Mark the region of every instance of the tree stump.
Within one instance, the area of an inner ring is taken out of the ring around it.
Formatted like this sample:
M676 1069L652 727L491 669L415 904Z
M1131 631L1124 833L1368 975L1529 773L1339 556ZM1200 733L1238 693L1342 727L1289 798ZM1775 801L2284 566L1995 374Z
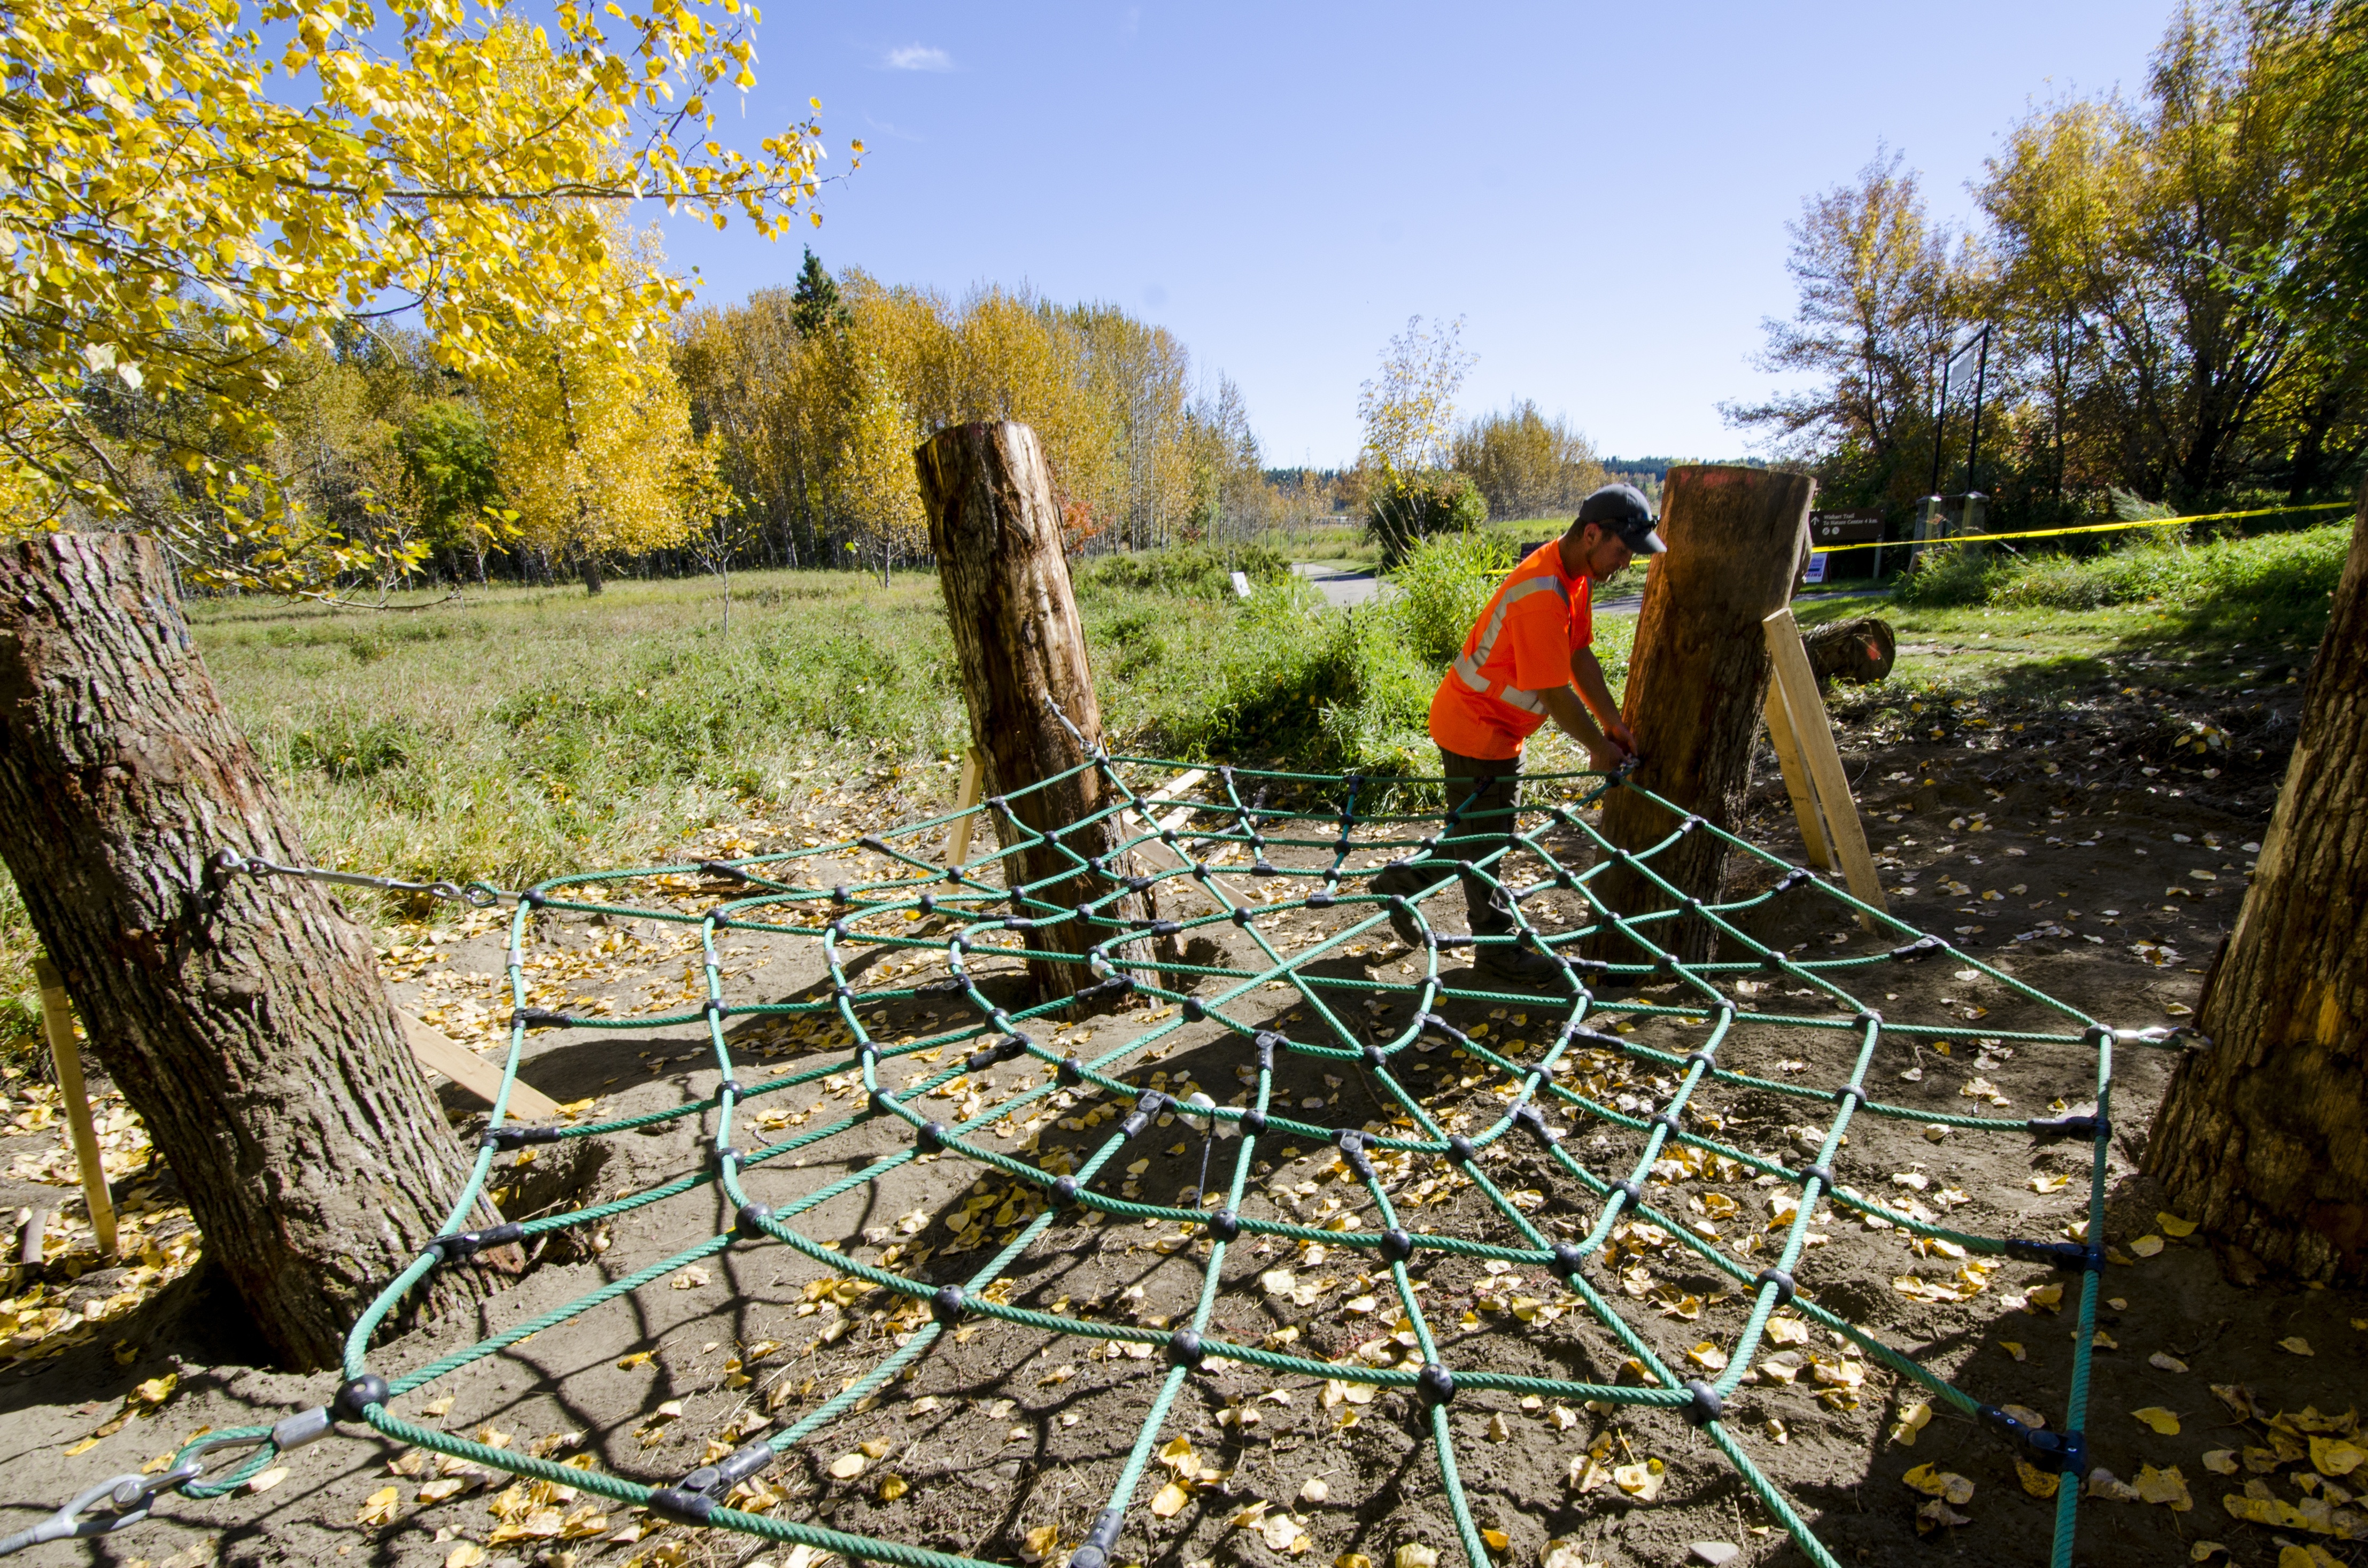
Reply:
M1824 624L1803 631L1803 642L1820 690L1836 679L1854 684L1875 684L1888 677L1896 663L1896 636L1888 622L1875 617L1863 617Z
M2295 1277L2333 1283L2368 1280L2368 491L2363 494L2348 559L2305 693L2298 737L2246 899L2207 975L2194 1027L2213 1043L2188 1055L2177 1070L2156 1118L2145 1161L2174 1207L2214 1237Z
M1788 603L1806 538L1815 482L1807 476L1739 467L1674 467L1664 483L1662 530L1668 548L1649 568L1622 709L1643 760L1635 780L1689 812L1730 830L1743 811L1771 673L1760 621ZM1712 901L1723 891L1725 852L1712 834L1691 833L1649 863L1685 894ZM1622 850L1645 849L1677 827L1679 820L1632 790L1614 788L1605 801L1601 832ZM1670 907L1676 902L1639 871L1614 864L1593 880L1598 904L1629 915ZM1688 962L1706 961L1714 950L1713 928L1690 916L1656 939ZM1636 962L1642 949L1609 929L1588 941L1589 956L1617 962Z
M1108 781L1091 763L1102 742L1101 718L1064 554L1061 519L1041 444L1030 427L1008 422L950 426L916 449L915 457L974 744L984 760L985 778L1017 913L1038 919L1103 898L1135 870L1124 856L1109 865L1118 881L1087 869L1085 862L1111 855L1124 839L1115 814L1076 827L1112 803ZM1117 932L1074 915L1027 933L1029 947L1080 955ZM1030 959L1028 967L1039 1002L1074 994L1094 982L1084 963ZM1156 920L1157 902L1147 889L1099 907L1098 918Z
M293 823L249 744L228 716L188 632L161 554L144 536L51 534L0 550L0 848L103 1063L188 1195L209 1258L221 1265L272 1350L292 1369L336 1366L346 1332L376 1290L419 1255L460 1197L469 1165L409 1052L366 934L316 883L221 877L209 864L220 849L301 864L307 856ZM433 1305L438 1310L483 1293L472 1269L444 1270Z

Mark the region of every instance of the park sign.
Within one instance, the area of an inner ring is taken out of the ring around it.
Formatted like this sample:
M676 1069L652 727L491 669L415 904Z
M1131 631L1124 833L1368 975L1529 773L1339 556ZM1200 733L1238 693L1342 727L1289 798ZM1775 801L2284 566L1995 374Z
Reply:
M1850 511L1814 511L1810 512L1811 554L1804 578L1807 584L1822 584L1829 574L1838 576L1871 576L1878 574L1881 551L1851 548L1829 562L1827 553L1839 546L1878 544L1883 539L1884 523L1881 513L1870 510Z

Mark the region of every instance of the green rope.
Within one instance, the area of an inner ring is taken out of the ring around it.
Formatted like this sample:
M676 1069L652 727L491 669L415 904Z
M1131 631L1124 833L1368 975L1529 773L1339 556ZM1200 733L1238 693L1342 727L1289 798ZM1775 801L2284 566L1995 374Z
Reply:
M685 1493L492 1448L398 1418L388 1403L734 1246L780 1245L845 1279L933 1312L868 1371L759 1446L774 1459L815 1437L930 1356L957 1317L1166 1354L1166 1367L1075 1568L1115 1564L1130 1506L1192 1372L1230 1362L1272 1376L1332 1381L1406 1396L1429 1428L1438 1481L1471 1568L1490 1562L1458 1462L1448 1403L1459 1394L1533 1395L1679 1414L1700 1424L1756 1497L1820 1568L1836 1560L1742 1445L1726 1410L1783 1304L1969 1416L1994 1415L1983 1402L1792 1285L1822 1200L1965 1252L2065 1261L2065 1249L1951 1229L1839 1185L1831 1166L1856 1114L1991 1134L2032 1132L2022 1120L1926 1111L1873 1098L1864 1086L1882 1040L1966 1037L1964 1026L1883 1020L1849 988L1873 965L1922 956L1972 967L2065 1026L1987 1036L2044 1050L2093 1050L2099 1127L2110 1096L2112 1033L2084 1013L1623 780L1580 773L1531 780L1577 794L1521 832L1516 812L1419 837L1440 816L1370 809L1372 780L1221 768L1212 801L1150 801L1135 781L1184 765L1099 754L1045 786L1093 771L1105 803L1081 822L1037 830L999 801L845 843L731 861L568 874L520 894L509 928L510 1040L488 1136L449 1213L446 1236L388 1283L352 1326L343 1362L352 1389L387 1321L459 1256L509 1127L508 1098L532 1028L643 1029L704 1023L718 1086L677 1108L539 1131L537 1142L611 1136L711 1115L722 1158L641 1191L515 1226L519 1241L582 1230L713 1185L734 1220L656 1262L386 1382L365 1415L380 1434L489 1468L677 1517ZM1644 1371L1637 1385L1452 1366L1411 1275L1417 1253L1550 1271ZM921 1156L923 1145L1009 1179L1030 1201L989 1259L951 1288L846 1256L799 1229L802 1218ZM1401 1361L1326 1360L1212 1332L1227 1247L1250 1238L1345 1249L1363 1265L1381 1259L1412 1349ZM1064 1214L1175 1227L1208 1248L1192 1312L1178 1330L1094 1322L1005 1300L1012 1271ZM525 952L538 919L551 912L664 922L698 931L706 998L698 1009L627 1017L575 1017L529 1009ZM1103 1174L1154 1119L1140 1071L1176 1032L1204 1017L1258 1065L1247 1104L1160 1107L1201 1130L1204 1179L1221 1131L1238 1141L1223 1193L1152 1202L1108 1191ZM1747 1323L1716 1382L1690 1381L1664 1360L1589 1274L1630 1221L1650 1225L1750 1293ZM1312 972L1410 911L1417 924L1469 873L1513 913L1513 941L1565 960L1601 940L1634 949L1624 961L1567 963L1547 996L1446 981L1434 937L1412 950L1421 973L1404 981ZM1082 962L1104 986L1133 991L1169 1011L1093 1058L1065 1057L1024 1031L1068 1006L1065 997L1009 1010L987 995L983 963ZM1661 1161L1683 1150L1798 1192L1772 1267L1758 1269L1653 1201ZM1279 1138L1337 1145L1376 1224L1343 1230L1243 1211L1258 1152ZM1815 1159L1798 1168L1717 1138L1694 1108L1713 1085L1779 1096L1825 1121ZM732 1001L717 941L719 931L757 931L816 941L825 976L809 1001ZM903 1568L978 1568L971 1559L746 1511L700 1493L694 1512L710 1526ZM1508 1233L1503 1241L1408 1226L1376 1161L1443 1161ZM1800 888L1899 949L1797 960L1751 936L1740 922ZM1719 1056L1744 1026L1853 1035L1851 1065L1838 1083L1790 1083L1733 1069ZM743 1187L746 1173L875 1123L912 1141L770 1209ZM1362 1130L1300 1119L1272 1100L1282 1059L1360 1071L1383 1114ZM1722 902L1691 902L1654 862L1696 833L1783 874L1775 888ZM1113 1126L1076 1167L985 1146L989 1130L1096 1096ZM835 1033L819 1062L741 1085L727 1019L805 1020ZM1502 1102L1483 1127L1435 1120L1408 1068L1441 1045L1499 1082ZM825 1079L862 1103L805 1131L737 1150L733 1131L743 1106ZM2088 1400L2104 1199L2102 1131L2092 1142L2088 1255L2064 1431L2078 1433ZM1046 1081L941 1127L920 1103L956 1080L1014 1059L1046 1072ZM1573 1188L1568 1212L1534 1214L1483 1165L1526 1136ZM1637 790L1679 824L1652 844L1623 854L1577 812L1615 788ZM873 1039L864 1013L924 995L950 999L976 1017L894 1044ZM1450 1004L1525 1007L1546 1040L1535 1055L1456 1028L1438 1011ZM1256 950L1248 965L1161 960L1151 943L1223 926L1241 928ZM1401 852L1436 877L1400 903L1349 866L1353 853ZM1742 1008L1720 983L1761 973L1809 993L1823 1014ZM945 965L943 981L865 986L859 966L873 952L926 953ZM965 816L997 829L998 846L954 867L929 858L934 835ZM1595 920L1575 931L1541 931L1524 905L1554 887L1586 894ZM1622 1063L1675 1078L1632 1112L1588 1085ZM1213 910L1150 926L1119 903L1140 891L1189 889ZM219 1497L272 1461L269 1427L218 1435L258 1445L223 1477L183 1485L189 1497ZM1339 931L1288 952L1264 921L1317 908L1347 915ZM1727 959L1683 963L1662 942L1690 913L1713 929ZM1602 1173L1573 1151L1591 1130L1641 1140L1623 1174ZM733 896L697 909L631 899L648 883L673 894L729 869ZM1640 872L1657 907L1622 913L1596 895L1611 865ZM2079 1488L2075 1475L2059 1489L2054 1562L2069 1568ZM1303 1029L1266 1027L1227 1012L1279 992ZM942 1050L953 1056L892 1091L882 1064ZM876 855L888 870L825 887L809 871ZM1343 1012L1350 997L1408 1008L1406 1018L1368 1027ZM1676 998L1598 997L1592 983L1676 983ZM1593 852L1587 869L1566 869L1547 837L1556 828ZM1681 1051L1611 1029L1695 1029ZM1513 882L1515 853L1543 863L1544 881ZM1314 852L1317 865L1274 865L1275 849ZM1173 831L1156 824L1181 805L1193 821ZM1049 872L1030 881L1021 869L1045 851Z

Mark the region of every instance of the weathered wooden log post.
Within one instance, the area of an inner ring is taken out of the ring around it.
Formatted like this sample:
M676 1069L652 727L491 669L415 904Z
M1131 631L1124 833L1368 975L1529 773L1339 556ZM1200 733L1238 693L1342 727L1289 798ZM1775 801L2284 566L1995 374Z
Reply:
M2331 1283L2368 1281L2368 492L2364 490L2348 559L2305 695L2298 736L2244 903L2204 982L2194 1025L2212 1043L2186 1056L2165 1093L2144 1158L2173 1206L2221 1242L2294 1277Z
M1827 623L1803 631L1803 642L1820 691L1835 679L1858 684L1876 684L1887 678L1896 665L1896 635L1889 623L1876 617L1862 617Z
M1636 781L1707 822L1731 828L1743 809L1770 676L1761 620L1788 603L1799 562L1808 547L1807 522L1816 483L1806 476L1739 467L1674 467L1665 481L1661 528L1668 548L1650 567L1622 708L1644 760ZM1710 834L1694 833L1651 860L1655 870L1691 896L1713 900L1724 884L1725 850ZM1619 848L1639 850L1663 839L1679 821L1631 790L1614 790L1606 801L1601 831ZM1600 902L1625 915L1651 912L1674 903L1640 872L1614 865L1595 880ZM1656 939L1689 962L1711 956L1713 930L1689 918ZM1592 957L1634 962L1640 949L1614 932L1591 941Z
M290 864L308 859L293 821L196 652L162 555L144 536L52 534L0 550L0 849L88 1033L89 1043L176 1174L205 1240L275 1353L291 1369L334 1366L346 1331L378 1288L417 1256L459 1196L469 1165L413 1060L378 972L369 935L316 883L222 877L209 864L222 848ZM442 1270L435 1302L452 1305L483 1293L472 1269Z
M1042 446L1029 426L1005 422L969 424L942 430L916 450L916 461L975 747L984 760L988 796L1005 802L995 813L1008 886L1030 885L1019 912L1037 918L1101 898L1121 883L1082 869L1082 861L1110 855L1124 836L1114 815L1083 827L1075 826L1112 803L1108 781L1088 764L1102 737L1101 718L1064 554L1060 517ZM1029 933L1030 947L1079 954L1114 932L1074 917ZM1093 982L1083 964L1031 960L1030 969L1040 1000L1073 994ZM1101 905L1098 914L1119 918L1156 920L1156 902L1146 889ZM1050 710L1054 702L1067 717L1066 726Z

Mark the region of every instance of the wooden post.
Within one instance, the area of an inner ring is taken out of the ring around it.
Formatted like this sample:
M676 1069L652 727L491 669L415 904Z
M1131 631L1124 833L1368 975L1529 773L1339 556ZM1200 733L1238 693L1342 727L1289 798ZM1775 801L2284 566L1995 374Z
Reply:
M915 458L975 747L985 761L985 785L1003 805L996 813L1004 858L1005 886L1029 886L1017 913L1039 918L1103 897L1121 882L1082 868L1082 861L1110 854L1123 839L1114 812L1086 827L1076 826L1113 803L1105 778L1089 764L1102 736L1101 719L1064 554L1061 520L1042 449L1031 428L1005 421L950 426L916 449ZM1028 932L1029 946L1076 954L1114 934L1108 926L1068 919ZM1072 994L1093 982L1084 964L1046 960L1029 963L1040 1001ZM1145 890L1101 905L1103 915L1156 920L1157 901ZM1063 848L1039 838L1060 830ZM1132 867L1110 866L1121 880Z
M395 1012L415 1061L423 1068L433 1071L490 1106L500 1093L501 1068L399 1007ZM510 1121L551 1121L559 1116L558 1104L520 1079L513 1082L505 1115Z
M119 1250L116 1215L82 1072L70 1004L63 979L45 953L35 958L34 970L41 998L45 1031L88 1211L100 1255L110 1257Z
M1798 563L1808 548L1808 514L1816 485L1804 475L1739 467L1691 466L1671 469L1665 483L1662 528L1668 549L1650 565L1622 706L1643 760L1635 781L1711 824L1732 829L1744 809L1770 676L1760 620L1787 604ZM1725 853L1713 835L1695 832L1653 858L1653 869L1686 894L1713 901L1724 886ZM1616 846L1635 851L1657 843L1679 821L1633 790L1614 788L1606 800L1601 830ZM1625 915L1668 907L1674 902L1639 872L1613 865L1594 880L1599 903ZM1689 918L1663 943L1683 961L1703 961L1713 953L1712 927ZM1591 939L1590 957L1634 962L1641 950L1614 932Z
M1805 857L1812 868L1830 870L1837 862L1808 771L1799 750L1787 710L1785 694L1772 679L1765 711L1772 744L1778 756L1782 774L1804 843Z
M1863 903L1884 909L1883 894L1826 709L1816 691L1815 675L1790 608L1771 613L1762 623L1772 667L1770 710L1771 721L1781 709L1802 778L1793 778L1793 758L1786 758L1788 786L1798 812L1804 791L1811 795L1821 822L1821 836L1843 869L1850 892ZM1859 916L1862 928L1873 929L1871 916ZM1780 758L1787 748L1779 744Z

